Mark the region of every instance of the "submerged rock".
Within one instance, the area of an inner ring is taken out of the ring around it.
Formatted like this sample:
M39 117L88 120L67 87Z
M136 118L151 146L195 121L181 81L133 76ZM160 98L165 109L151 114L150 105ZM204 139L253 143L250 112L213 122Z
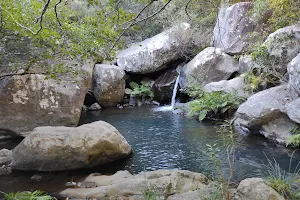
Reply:
M156 79L154 84L152 88L154 94L154 98L160 102L167 102L167 103L171 102L172 94L173 94L173 90L178 74L176 71L177 70L169 70L164 73L157 79Z
M90 73L82 73L82 70L77 80L63 76L62 80L48 79L45 75L39 74L16 75L11 77L6 77L0 80L0 114L1 118L0 123L0 128L10 130L19 134L24 131L29 131L38 126L51 125L75 126L78 124L81 113L81 111L91 78ZM87 64L87 68L91 68L91 63Z
M94 69L93 78L93 93L96 99L100 105L104 107L108 107L115 106L122 101L125 93L125 78L124 80L125 73L120 67L112 65L102 64L96 64Z
M192 83L203 85L216 81L227 80L233 73L238 71L239 67L238 62L234 60L234 58L224 53L221 49L212 47L208 47L202 51L194 58L190 62L184 66L182 70L182 74L180 80L180 85L184 87L188 84L188 80Z
M196 195L190 194L194 192L200 196L208 196L215 191L215 189L203 174L182 170L156 170L158 171L143 172L137 175L132 175L127 171L120 171L113 175L109 176L94 174L89 175L84 182L94 182L97 187L93 188L70 188L65 190L60 193L63 197L67 197L71 199L82 199L91 198L104 199L110 197L117 199L131 199L140 200L144 199L143 194L148 191L157 194L157 198L178 200L182 200L183 194L191 197Z
M18 146L13 149L13 161L11 165L13 169L24 170L51 171L67 170L74 169L85 168L108 163L128 156L132 151L130 146L124 138L114 126L102 121L98 121L90 124L85 124L75 128L73 127L39 127L34 129Z
M214 34L211 40L211 45L215 47L221 48L223 50L227 53L232 54L238 54L246 51L250 49L252 44L246 39L249 39L251 34L258 25L257 23L252 22L250 16L250 12L253 6L253 2L242 2L233 5L229 7L225 5L222 6L219 12L217 21L214 30Z
M241 181L237 189L237 193L235 197L236 200L283 200L286 199L279 194L279 193L269 186L267 184L263 179L259 178L248 178L246 179Z
M155 72L162 69L167 67L166 64L181 57L185 48L190 42L190 25L187 23L181 23L151 38L145 40L139 43L134 44L127 49L121 51L116 55L117 61L118 66L127 72L138 73L143 74Z

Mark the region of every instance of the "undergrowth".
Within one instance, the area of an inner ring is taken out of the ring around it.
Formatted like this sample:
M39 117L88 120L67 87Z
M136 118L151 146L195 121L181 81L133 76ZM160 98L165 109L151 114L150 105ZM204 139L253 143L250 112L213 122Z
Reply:
M213 115L213 117L217 116L219 114L223 114L227 112L227 113L233 110L237 109L240 104L245 101L245 98L238 96L234 94L219 92L214 92L210 93L204 92L202 96L199 98L195 100L188 103L188 107L189 111L188 115L191 116L198 115L198 120L201 121L209 114Z
M142 84L140 85L135 82L130 82L130 87L133 89L132 94L132 95L137 96L144 98L151 97L149 98L153 98L154 95L150 87Z
M33 192L28 191L18 192L13 192L5 194L5 199L8 200L55 200L56 198L50 196L41 191L37 190Z
M300 198L300 184L299 186L300 179L299 174L300 170L299 165L299 161L297 165L294 170L293 172L291 169L293 156L296 151L296 149L292 154L290 160L289 166L289 170L287 171L282 169L277 161L276 161L274 157L272 160L268 158L266 154L265 155L267 162L263 163L261 173L259 174L258 175L264 178L267 182L267 184L275 190L281 195L285 197L285 199L292 200L296 200Z

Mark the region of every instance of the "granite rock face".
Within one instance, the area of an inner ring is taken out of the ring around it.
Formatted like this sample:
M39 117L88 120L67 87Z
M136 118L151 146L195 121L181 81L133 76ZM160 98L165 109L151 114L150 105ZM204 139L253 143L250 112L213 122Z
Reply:
M91 167L98 165L105 164L125 157L131 154L132 150L130 146L124 138L114 126L102 121L98 121L90 124L85 124L78 127L65 127L61 126L55 127L38 127L31 131L19 145L14 148L12 156L13 160L10 166L14 169L23 170L50 171L56 171L67 170Z
M172 61L180 58L184 52L185 47L190 41L190 25L187 23L181 23L151 38L149 38L139 43L134 44L127 49L120 51L116 56L117 61L117 65L127 72L143 74L155 72L165 68L168 63Z
M209 83L223 80L227 80L233 73L238 71L239 67L238 62L234 60L234 58L225 53L221 49L212 47L208 47L202 51L188 63L183 67L180 79L180 84L183 88L190 81L197 84L203 85L203 86Z
M57 79L52 79L42 74L35 74L17 75L0 79L0 114L1 118L0 123L0 128L10 130L20 134L25 131L29 131L38 126L51 125L55 126L59 125L66 126L75 126L78 124L83 104L91 79L91 73L83 70L79 72L79 77L76 79L64 76L60 77L61 80ZM93 68L90 62L87 67L89 70Z
M225 4L223 4L219 12L217 21L214 29L214 33L211 42L212 46L220 48L225 52L229 54L239 54L246 51L251 48L253 44L246 39L249 38L251 34L259 24L252 22L249 13L253 6L253 2L240 2L229 7Z
M125 92L125 78L124 80L125 73L120 67L112 65L102 64L96 64L94 69L93 78L93 93L96 99L101 106L106 107L114 106L121 102L123 99Z

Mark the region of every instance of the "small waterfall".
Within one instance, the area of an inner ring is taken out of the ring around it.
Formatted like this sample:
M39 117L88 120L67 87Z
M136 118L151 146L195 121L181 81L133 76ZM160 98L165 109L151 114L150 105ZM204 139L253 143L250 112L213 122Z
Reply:
M174 109L176 97L178 87L179 83L180 75L180 71L179 73L175 83L173 90L171 102L171 106L165 106L159 107L154 109L154 111L170 111Z
M174 86L173 91L171 102L171 106L173 110L174 109L176 96L179 82L180 74L179 74L177 78Z

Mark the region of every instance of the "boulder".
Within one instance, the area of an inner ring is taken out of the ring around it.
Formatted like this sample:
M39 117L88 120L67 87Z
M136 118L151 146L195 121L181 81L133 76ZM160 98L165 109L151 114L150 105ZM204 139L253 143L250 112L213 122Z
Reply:
M296 92L290 92L286 84L274 87L261 91L249 97L247 101L240 105L236 113L236 118L244 121L243 122L242 125L250 128L261 125L273 119L275 119L283 113L285 112L285 105L290 102L294 100L296 96Z
M253 69L258 69L262 67L260 66L252 60L251 55L243 55L245 56L241 56L239 60L239 68L238 72L241 74L246 73Z
M241 75L241 76L234 78L230 80L224 80L217 82L213 82L205 85L203 88L205 92L218 92L220 91L237 95L242 97L246 97L247 98L250 94L246 92L244 88L245 86L244 79L244 75Z
M12 151L7 149L4 149L0 150L0 167L4 165L6 165L10 163L11 163L12 159Z
M297 96L296 92L289 90L288 86L286 84L270 88L257 93L248 98L247 101L240 105L235 115L235 126L240 127L245 130L256 131L260 132L260 133L281 143L290 135L290 131L293 126L293 124L287 117L285 113L286 111L285 105L294 100ZM281 124L282 126L278 125Z
M13 169L22 170L53 171L67 170L91 167L108 163L128 156L132 150L128 143L116 128L105 122L101 121L97 121L89 124L85 124L78 127L65 127L61 126L55 127L39 127L30 132L20 144L13 149L13 161L11 165Z
M220 48L229 54L239 54L246 51L250 49L253 44L246 40L250 38L251 34L255 29L259 25L251 21L250 14L249 14L253 6L253 2L242 2L233 5L229 7L225 4L222 5L219 12L217 21L214 29L213 36L211 40L211 46Z
M165 199L182 200L182 196L184 194L189 194L190 197L194 196L193 191L199 195L197 196L205 196L213 190L207 178L203 174L182 170L159 170L155 171L143 172L133 176L129 172L125 171L118 172L111 176L106 176L95 174L88 176L84 182L94 182L97 187L91 188L70 188L65 190L60 193L63 197L67 197L70 199L81 199L92 198L103 199L107 198L122 199L128 199L143 200L144 198L143 194L148 191L156 194L156 199ZM183 194L176 196L178 194Z
M283 70L283 71L286 70L287 65L300 51L300 25L292 25L294 26L290 26L279 29L273 33L269 35L265 42L262 44L267 47L267 50L270 56L273 57L272 60L276 60L278 67L279 68Z
M289 103L285 106L286 112L289 118L293 121L299 124L300 124L300 98L297 98L297 99Z
M180 79L180 84L183 88L188 82L195 83L202 85L222 80L227 80L233 73L238 71L239 67L238 62L234 60L234 58L223 52L220 48L208 47L202 51L187 64L183 67Z
M248 178L246 179L241 181L237 189L237 193L235 199L238 200L283 200L286 199L279 194L279 193L269 186L266 183L263 179L259 178Z
M285 143L287 138L293 135L292 130L295 127L297 127L297 124L290 120L288 116L286 114L282 113L280 114L278 118L270 120L262 125L260 130L258 131L268 139L272 141L274 141L279 144L285 145L287 143Z
M78 79L64 76L57 79L52 79L42 74L35 74L17 75L0 79L0 114L1 118L0 123L1 128L10 130L19 133L31 130L34 128L39 126L50 125L76 126L78 124L81 113L81 111L91 78L90 74L85 71L79 71L79 75ZM92 68L90 62L87 67Z
M176 70L169 70L164 73L157 79L156 79L154 84L152 88L152 90L154 94L154 98L160 102L164 102L168 103L171 102L172 94L173 94L173 90L178 74Z
M88 106L88 110L93 111L97 111L101 110L101 106L97 103L92 104L89 108Z
M290 87L296 90L300 95L300 52L296 57L292 59L292 61L288 64L288 68L287 68L289 76L289 83ZM299 41L299 47L300 45L300 39ZM300 35L300 32L299 33Z
M93 93L96 99L101 106L105 107L109 107L114 106L121 102L123 99L125 91L125 78L124 80L125 73L120 67L112 65L102 64L96 64L94 69L93 78Z
M180 58L184 54L184 50L186 46L190 41L190 25L187 23L181 23L151 38L145 40L139 43L134 44L127 49L120 51L116 56L117 61L117 65L124 70L128 72L143 74L155 72L167 67L167 64L172 61Z

